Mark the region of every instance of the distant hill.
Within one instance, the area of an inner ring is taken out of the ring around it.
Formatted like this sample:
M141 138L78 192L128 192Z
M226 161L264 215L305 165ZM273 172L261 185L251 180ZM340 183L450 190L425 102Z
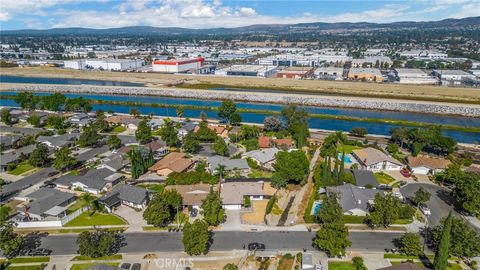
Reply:
M277 34L288 33L297 31L308 32L324 31L333 30L360 30L413 28L429 29L440 28L480 28L480 17L469 17L460 19L448 19L437 21L420 21L418 22L410 21L387 23L369 23L365 22L351 23L346 22L332 23L317 22L313 23L287 24L263 24L232 28L191 29L189 28L167 27L137 26L133 26L117 28L100 29L86 28L59 28L36 30L38 29L8 30L0 31L0 35L23 36L46 35L52 36L85 35L99 35L132 36L141 35L145 36L154 35L171 35L194 34L206 35L211 34L217 35L226 34L276 33Z

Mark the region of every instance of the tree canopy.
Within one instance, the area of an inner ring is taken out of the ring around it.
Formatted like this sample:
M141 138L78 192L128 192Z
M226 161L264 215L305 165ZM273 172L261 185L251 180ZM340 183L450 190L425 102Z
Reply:
M148 124L148 120L146 119L142 119L139 123L137 130L135 132L135 136L137 141L141 144L145 144L151 141L152 139L152 135L150 126Z
M304 109L300 109L293 105L290 105L283 108L281 112L287 129L290 133L293 139L295 140L297 148L300 148L307 145L307 139L310 135L308 127L308 113Z
M54 168L58 170L62 170L68 168L70 168L76 164L78 162L71 156L71 152L70 149L66 146L64 146L55 152L55 158L53 164Z
M152 224L155 226L163 226L174 221L177 211L181 210L182 204L182 198L180 194L175 190L165 190L161 193L157 193L149 203L143 214L144 219L149 223L147 224Z
M5 256L10 257L15 257L22 247L23 241L23 237L20 235L14 232L14 225L10 222L4 222L0 224L0 250Z
M199 255L206 254L208 250L209 245L211 241L211 234L208 229L208 225L205 221L197 219L192 224L188 223L184 226L183 232L183 236L182 240L184 247L184 251L189 255L193 255L197 256Z
M49 161L49 151L48 147L44 144L42 143L38 143L33 151L30 155L28 161L29 164L36 167L42 167L48 163Z
M275 169L272 180L272 185L278 188L284 187L289 183L297 184L301 184L305 183L309 170L309 162L304 152L300 150L289 152L281 151L276 154L276 160L272 167Z
M78 253L83 256L87 256L92 258L96 258L104 256L111 255L117 252L122 243L120 235L116 232L97 228L93 231L85 231L80 234L77 239L76 242L79 248Z
M232 120L236 120L236 124L237 123L241 122L241 118L239 119L238 120L239 115L236 112L237 109L235 103L231 100L224 100L218 108L218 116L222 119L226 121L227 123L231 124Z
M227 156L229 155L229 150L227 145L224 139L219 136L217 136L213 145L212 144L212 148L216 155Z
M222 201L218 192L211 190L209 194L207 195L206 199L202 201L201 207L203 211L204 220L207 224L212 226L216 226L223 222L225 218L225 211L222 206Z

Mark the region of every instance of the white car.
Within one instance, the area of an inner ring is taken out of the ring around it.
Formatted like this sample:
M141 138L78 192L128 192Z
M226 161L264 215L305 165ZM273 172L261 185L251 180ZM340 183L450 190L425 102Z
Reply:
M421 206L419 207L423 214L427 216L430 216L431 214L431 212L429 208L425 206Z

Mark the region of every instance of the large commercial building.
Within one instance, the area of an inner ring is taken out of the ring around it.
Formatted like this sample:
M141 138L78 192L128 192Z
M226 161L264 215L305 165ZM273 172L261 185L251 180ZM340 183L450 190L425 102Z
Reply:
M141 68L143 65L143 60L137 59L80 59L76 60L68 60L64 61L64 67L67 68L83 70L84 69L112 70L116 71L135 70Z
M232 66L215 71L216 76L217 75L224 76L242 76L263 77L269 77L275 74L276 72L276 67L274 66L262 65L232 65Z
M377 82L381 82L385 81L379 69L369 68L351 68L348 73L348 79L351 80L363 80Z
M288 67L276 73L277 78L299 79L303 79L312 77L313 75L313 68L311 67Z
M203 64L205 58L196 58L192 59L181 59L161 60L157 60L152 62L152 69L154 72L171 73L180 73L199 69Z
M397 68L396 68L395 70L397 78L399 79L399 83L404 84L436 84L438 83L437 79L427 74L427 73L420 69Z
M460 70L434 70L433 73L436 76L441 79L441 84L449 86L450 85L457 85L468 84L468 81L476 81L475 75L473 75L464 71Z

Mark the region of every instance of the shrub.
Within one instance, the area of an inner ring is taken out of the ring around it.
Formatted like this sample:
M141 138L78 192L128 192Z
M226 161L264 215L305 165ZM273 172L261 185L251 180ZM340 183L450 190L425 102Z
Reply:
M276 203L277 199L275 195L273 195L269 200L266 207L266 215L270 214L273 208L275 203Z

